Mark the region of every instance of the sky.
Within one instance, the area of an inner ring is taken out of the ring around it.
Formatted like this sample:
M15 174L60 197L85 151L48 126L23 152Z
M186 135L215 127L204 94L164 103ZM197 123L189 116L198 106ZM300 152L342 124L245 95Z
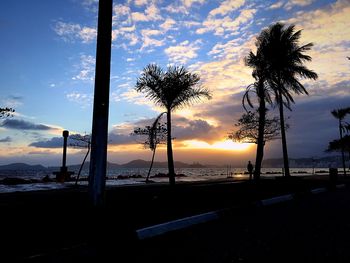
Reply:
M191 71L200 75L202 85L210 90L213 98L175 112L173 116L174 158L178 161L239 166L255 159L256 145L234 143L227 140L227 134L236 129L235 124L244 111L242 107L242 96L247 86L254 82L251 69L244 65L244 58L250 50L255 51L255 38L264 28L277 21L295 25L298 30L302 29L300 44L312 42L315 46L308 53L313 59L306 66L318 74L318 80L301 80L310 96L295 96L295 102L291 111L285 111L290 127L286 133L290 158L324 157L328 142L338 137L337 121L329 112L334 109L350 106L350 52L350 0L292 0L273 1L251 0L184 0L169 1L163 0L115 0L113 6L112 51L111 63L108 161L124 163L134 159L150 159L151 151L143 148L136 137L130 135L134 128L149 125L162 110L134 89L137 79L145 66L153 62L165 69L170 65L182 65ZM0 120L0 165L14 162L39 163L45 165L59 165L62 157L62 130L68 130L72 133L87 134L91 133L98 0L18 0L0 2L0 107L13 107L16 111L13 117ZM282 158L282 147L279 139L265 144L265 158ZM80 163L86 150L69 147L67 164ZM165 146L157 151L156 160L166 161ZM270 108L271 116L278 114L277 109Z

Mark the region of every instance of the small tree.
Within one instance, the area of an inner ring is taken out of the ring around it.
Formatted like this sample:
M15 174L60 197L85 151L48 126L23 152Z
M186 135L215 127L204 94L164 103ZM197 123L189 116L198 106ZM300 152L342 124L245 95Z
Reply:
M259 114L257 111L253 112L249 111L246 113L244 113L235 125L235 126L239 128L237 131L229 133L228 138L234 141L246 143L253 143L258 144L259 134ZM271 119L266 117L264 129L264 142L269 141L274 139L278 139L280 134L280 129L279 120L276 116Z
M12 114L16 111L12 108L5 107L7 108L0 108L0 119L10 117L14 115Z
M86 135L74 134L70 136L70 139L74 141L74 142L70 144L70 146L78 148L87 148L87 151L84 158L82 163L80 167L76 178L75 185L77 185L80 177L81 172L83 168L85 162L90 152L91 148L91 135Z
M144 128L140 128L140 127L134 129L134 131L131 135L142 136L146 136L145 140L141 142L144 146L144 147L149 149L153 152L152 155L151 163L149 169L146 179L146 183L150 182L149 181L150 174L153 166L156 149L158 144L165 144L167 139L167 131L166 124L162 123L160 123L160 120L162 116L165 112L159 115L151 126L145 126Z
M338 109L331 111L331 113L338 121L339 135L339 139L341 143L343 140L343 132L349 129L349 123L345 122L345 120L344 120L347 115L350 114L350 107L348 107L346 108ZM340 143L341 148L342 160L344 172L344 176L346 176L345 158L344 153L344 144Z

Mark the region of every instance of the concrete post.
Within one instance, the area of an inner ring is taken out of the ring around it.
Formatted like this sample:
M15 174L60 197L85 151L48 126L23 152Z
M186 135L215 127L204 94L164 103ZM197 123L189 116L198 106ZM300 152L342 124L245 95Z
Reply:
M66 162L67 145L67 139L69 135L69 131L68 130L64 130L63 133L64 142L63 143L63 155L61 171L64 172L62 171L67 171Z
M102 206L104 203L104 197L107 157L108 120L109 102L110 69L111 49L112 27L112 18L113 0L99 0L98 23L96 58L95 83L94 95L93 118L92 128L90 166L89 177L89 195L94 206Z

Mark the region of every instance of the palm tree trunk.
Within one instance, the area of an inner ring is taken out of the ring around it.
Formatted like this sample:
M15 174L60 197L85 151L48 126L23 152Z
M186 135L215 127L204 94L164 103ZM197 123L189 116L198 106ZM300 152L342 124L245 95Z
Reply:
M259 113L259 127L258 134L257 149L255 166L254 175L254 180L258 180L260 179L261 169L264 152L264 133L266 121L266 110L264 93L263 86L262 88L260 84L258 88L259 90L259 95L260 103L258 111Z
M153 166L154 160L156 149L156 144L155 147L154 146L152 157L150 166L146 179L146 183L150 182L149 181L150 174Z
M175 185L175 177L174 164L172 146L171 127L171 110L169 109L167 109L167 153L168 163L169 179L169 183L171 186Z
M278 91L279 101L280 122L281 128L282 146L283 151L284 167L284 176L288 177L290 176L289 165L288 155L287 146L285 129L284 114L284 108L282 98L283 100L281 91Z
M346 176L346 169L345 160L344 147L342 132L342 127L341 120L339 117L339 125L340 139L341 145L342 161L344 173L344 176Z

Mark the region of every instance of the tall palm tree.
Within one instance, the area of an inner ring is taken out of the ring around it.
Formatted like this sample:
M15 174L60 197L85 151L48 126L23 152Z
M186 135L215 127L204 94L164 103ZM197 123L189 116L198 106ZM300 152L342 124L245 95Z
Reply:
M266 65L261 52L260 47L262 45L264 38L260 35L259 35L255 44L257 47L257 51L255 55L252 51L245 59L245 64L253 69L252 75L256 81L255 83L248 86L242 100L243 106L247 112L245 105L246 101L252 108L253 105L250 99L250 93L254 93L258 99L259 106L258 107L259 122L258 129L257 149L254 176L254 180L258 180L260 178L262 161L263 160L265 140L264 135L265 135L266 115L267 112L266 103L271 104L272 102L270 94L272 92L266 82L267 76Z
M170 185L175 185L175 176L172 144L171 125L171 113L175 110L190 105L195 102L200 101L203 97L210 99L211 95L208 89L204 88L200 85L200 79L199 75L191 73L182 66L171 66L167 68L167 71L163 71L162 68L154 64L150 64L143 69L140 77L137 79L136 88L135 86L136 91L146 93L146 97L155 102L157 105L165 108L167 115L167 152L169 175L169 181Z
M311 42L305 45L300 45L299 42L301 34L301 30L295 32L295 25L286 26L282 23L277 22L261 32L261 42L260 49L261 55L265 63L269 85L273 88L276 102L279 108L282 144L284 163L285 176L290 176L289 167L287 146L285 129L284 112L284 106L291 111L291 103L294 103L292 93L299 94L304 94L308 95L308 93L304 86L299 82L298 78L303 78L316 80L318 75L304 65L304 62L311 61L311 57L303 53L309 51L313 45Z
M331 111L331 113L337 120L338 118L338 125L339 129L340 141L343 141L343 132L345 128L344 123L343 123L345 118L347 114L350 114L350 107L346 108L344 108ZM344 172L344 176L346 176L346 172L345 159L344 153L345 149L344 148L344 144L341 144L342 161L343 165Z

